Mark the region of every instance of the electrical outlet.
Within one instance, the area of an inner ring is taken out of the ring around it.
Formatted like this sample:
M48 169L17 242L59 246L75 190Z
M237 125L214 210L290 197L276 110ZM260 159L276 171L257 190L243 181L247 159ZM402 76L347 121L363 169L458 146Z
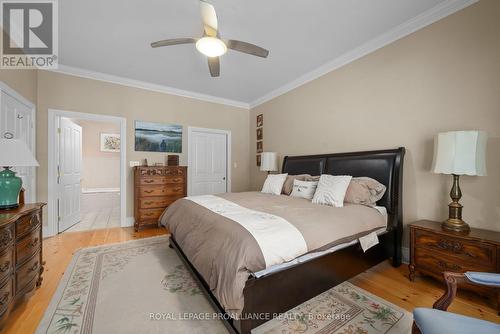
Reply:
M140 166L140 162L138 161L129 161L129 166L131 167Z

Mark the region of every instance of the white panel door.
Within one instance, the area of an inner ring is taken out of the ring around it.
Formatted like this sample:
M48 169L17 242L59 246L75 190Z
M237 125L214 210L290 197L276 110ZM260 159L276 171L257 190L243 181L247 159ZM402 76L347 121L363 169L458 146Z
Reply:
M191 159L189 168L191 169L190 175L191 191L190 195L201 195L223 193L227 192L227 156L228 140L227 135L223 133L207 132L200 130L193 130L191 134L189 146Z
M82 153L82 128L78 125L66 118L60 118L59 145L58 190L59 188L58 196L59 206L58 210L59 218L59 224L58 229L60 233L80 221L81 179Z
M0 134L1 132L3 138L14 138L23 140L31 151L34 152L34 136L35 134L31 108L4 92L2 92L1 101ZM35 202L36 198L35 193L35 167L15 167L13 169L22 180L25 191L25 200L28 202Z

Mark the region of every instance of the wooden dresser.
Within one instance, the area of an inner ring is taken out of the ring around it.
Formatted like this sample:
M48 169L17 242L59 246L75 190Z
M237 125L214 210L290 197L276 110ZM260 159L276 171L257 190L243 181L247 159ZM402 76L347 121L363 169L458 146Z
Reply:
M134 226L136 231L147 226L157 226L159 217L169 205L178 199L187 196L187 167L183 166L147 167L140 166L134 168L134 210L135 222Z
M34 204L21 204L18 209L6 210L0 210L0 328L3 326L12 308L27 297L41 284L42 280L43 265L42 258L42 207L46 204L42 203Z
M432 276L442 281L443 279L442 272L447 271L462 273L468 271L491 272L500 273L500 232L471 228L470 234L460 234L442 230L439 222L423 220L410 224L410 252L409 277L413 282L416 271ZM498 312L500 310L500 289L487 288L474 285L466 285L465 288L496 299Z

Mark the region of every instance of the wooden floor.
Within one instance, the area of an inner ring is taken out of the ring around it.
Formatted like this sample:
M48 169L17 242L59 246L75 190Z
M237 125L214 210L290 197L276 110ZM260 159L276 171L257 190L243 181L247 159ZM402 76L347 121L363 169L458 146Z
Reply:
M74 252L81 248L86 247L107 244L160 235L165 233L164 229L150 229L135 233L132 228L113 228L83 232L68 232L44 240L44 258L46 262L42 285L28 301L22 304L12 312L3 333L29 334L34 332L45 311ZM399 268L393 268L387 261L355 277L351 282L368 291L411 312L416 307L431 307L433 303L442 293L442 286L432 279L419 277L412 284L408 279L407 266L403 265ZM454 312L500 323L500 318L488 301L471 293L459 293L459 295L449 309Z

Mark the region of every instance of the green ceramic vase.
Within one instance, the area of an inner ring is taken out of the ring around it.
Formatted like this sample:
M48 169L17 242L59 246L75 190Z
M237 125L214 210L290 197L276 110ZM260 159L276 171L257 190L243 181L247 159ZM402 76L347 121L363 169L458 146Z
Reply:
M0 172L0 209L7 209L14 208L18 207L18 198L22 185L22 179L16 176L14 172L9 169L10 168L5 167L5 169Z

